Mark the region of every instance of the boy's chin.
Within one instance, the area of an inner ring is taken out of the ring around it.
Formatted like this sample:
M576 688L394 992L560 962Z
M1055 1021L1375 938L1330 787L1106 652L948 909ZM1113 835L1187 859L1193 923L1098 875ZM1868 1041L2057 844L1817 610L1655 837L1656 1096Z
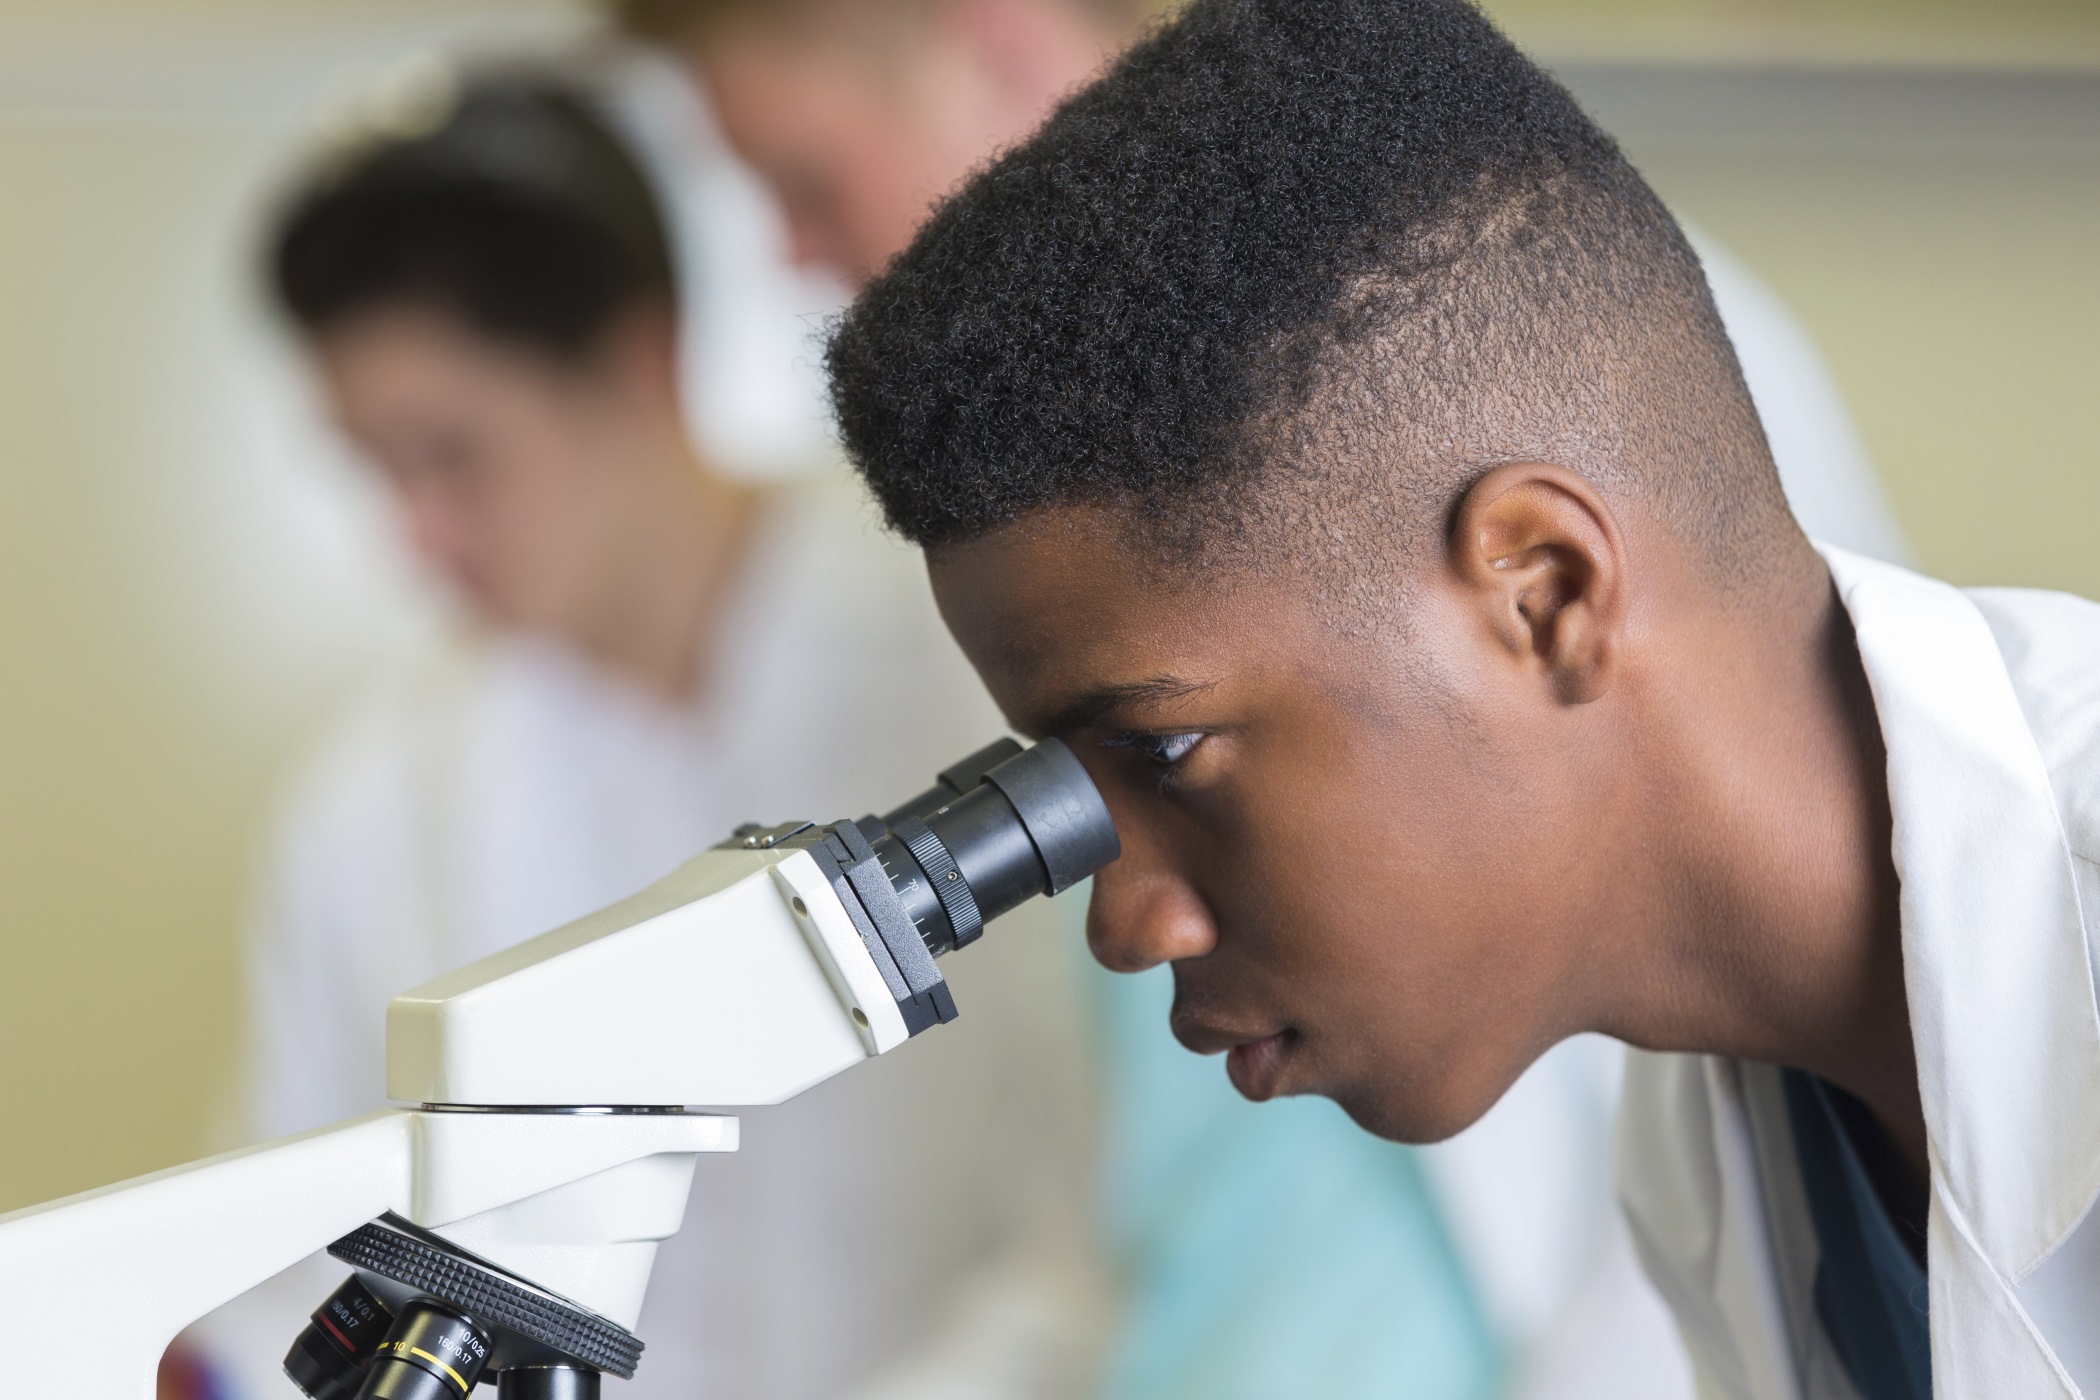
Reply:
M1486 1108L1432 1102L1419 1095L1400 1094L1390 1091L1343 1089L1329 1094L1358 1126L1380 1138L1408 1145L1427 1145L1443 1141L1471 1126L1484 1114Z

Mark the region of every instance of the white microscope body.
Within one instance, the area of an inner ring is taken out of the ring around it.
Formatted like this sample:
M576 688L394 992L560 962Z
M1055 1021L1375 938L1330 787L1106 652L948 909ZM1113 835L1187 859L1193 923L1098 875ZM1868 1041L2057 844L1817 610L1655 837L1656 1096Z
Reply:
M386 1229L460 1252L505 1277L495 1285L532 1315L540 1302L630 1345L658 1243L678 1231L699 1154L737 1148L738 1119L685 1108L776 1104L956 1014L932 957L974 939L986 919L1037 893L1059 891L1115 857L1117 843L1104 806L1074 758L1054 741L1024 751L1006 740L943 774L943 785L880 821L745 830L627 901L402 993L387 1012L387 1091L402 1107L0 1217L0 1334L9 1395L151 1400L160 1355L184 1325L309 1255L387 1216ZM465 1310L471 1300L414 1275L395 1291L437 1290L437 1301ZM621 1374L622 1362L584 1353L580 1361Z

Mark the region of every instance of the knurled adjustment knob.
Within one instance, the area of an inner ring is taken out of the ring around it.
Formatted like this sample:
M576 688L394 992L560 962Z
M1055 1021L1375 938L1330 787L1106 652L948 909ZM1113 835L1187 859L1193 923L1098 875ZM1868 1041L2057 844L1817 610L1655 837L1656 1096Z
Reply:
M901 838L927 878L952 930L954 948L966 946L982 934L983 922L976 900L956 861L938 834L916 817L904 817L893 824L892 831Z

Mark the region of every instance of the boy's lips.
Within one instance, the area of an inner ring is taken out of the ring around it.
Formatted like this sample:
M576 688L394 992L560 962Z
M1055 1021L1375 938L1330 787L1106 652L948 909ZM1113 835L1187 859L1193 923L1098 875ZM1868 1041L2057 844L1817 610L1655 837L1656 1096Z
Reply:
M1226 1065L1228 1075L1236 1089L1249 1100L1261 1102L1276 1096L1295 1039L1288 1030L1236 1045L1227 1052Z
M1263 1101L1282 1093L1282 1077L1301 1039L1297 1031L1289 1027L1264 1034L1249 1028L1228 1028L1200 1020L1195 1016L1178 1010L1171 1020L1172 1032L1185 1048L1202 1055L1225 1053L1227 1074L1238 1091L1250 1100Z

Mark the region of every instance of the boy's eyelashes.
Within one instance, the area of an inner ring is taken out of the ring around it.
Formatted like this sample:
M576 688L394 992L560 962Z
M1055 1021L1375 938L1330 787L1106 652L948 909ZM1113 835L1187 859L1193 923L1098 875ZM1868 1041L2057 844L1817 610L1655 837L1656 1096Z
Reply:
M1105 735L1101 741L1105 747L1130 750L1140 754L1161 770L1163 780L1205 737L1201 731L1146 732L1140 731L1123 731Z

